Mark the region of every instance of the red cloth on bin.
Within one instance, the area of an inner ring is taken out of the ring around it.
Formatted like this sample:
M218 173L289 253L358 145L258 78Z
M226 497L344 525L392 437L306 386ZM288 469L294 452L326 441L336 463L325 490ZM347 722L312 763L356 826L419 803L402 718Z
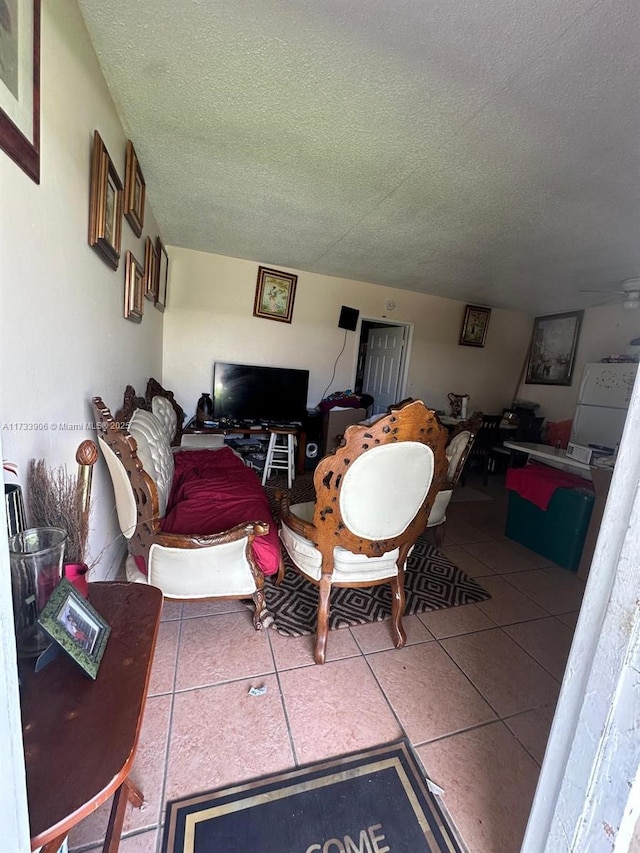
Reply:
M593 489L592 484L588 481L577 475L547 466L534 463L530 463L522 468L512 468L507 471L506 482L506 488L514 491L521 497L529 501L542 510L546 510L557 488L579 488Z

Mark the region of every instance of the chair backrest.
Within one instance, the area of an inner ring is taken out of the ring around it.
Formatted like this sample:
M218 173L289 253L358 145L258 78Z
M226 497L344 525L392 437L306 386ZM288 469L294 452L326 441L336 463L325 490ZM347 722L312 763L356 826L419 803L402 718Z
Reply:
M155 482L143 468L143 464L138 456L136 440L122 424L124 423L114 419L110 411L100 397L94 397L92 402L97 430L98 441L106 460L114 487L119 525L126 538L130 539L134 534L139 535L141 523L152 533L160 530L160 519L158 491Z
M481 412L476 412L468 419L458 424L452 433L446 448L446 453L448 464L447 482L451 486L455 486L460 479L465 463L472 451L477 434L481 426L483 417Z
M159 405L163 412L166 412L166 404L164 407L161 400L166 400L173 410L175 414L175 421L170 441L171 446L179 446L181 441L185 412L175 399L173 392L166 389L158 382L153 378L149 378L147 385L145 395L146 408L157 415L156 409Z
M502 419L502 415L488 415L484 414L482 418L482 423L477 433L471 454L472 459L476 460L488 457L492 447L498 442L500 426Z
M347 428L342 445L319 462L314 475L316 498L313 522L319 539L315 544L325 557L333 553L335 545L368 556L379 556L396 548L404 555L424 528L436 494L446 477L447 467L445 449L448 433L439 423L434 413L426 408L421 401L411 401L369 425L356 424Z

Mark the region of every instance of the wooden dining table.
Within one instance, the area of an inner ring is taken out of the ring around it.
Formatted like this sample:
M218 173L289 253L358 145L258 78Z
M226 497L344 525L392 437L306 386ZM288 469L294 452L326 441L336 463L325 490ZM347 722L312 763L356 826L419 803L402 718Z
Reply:
M38 673L32 660L21 660L19 671L28 804L32 851L42 846L42 853L56 853L71 829L113 796L111 813L103 849L104 853L117 852L127 803L140 807L144 796L129 778L141 729L163 599L160 589L148 585L119 582L89 583L88 600L110 626L111 630L95 681L90 679L72 659L62 652Z

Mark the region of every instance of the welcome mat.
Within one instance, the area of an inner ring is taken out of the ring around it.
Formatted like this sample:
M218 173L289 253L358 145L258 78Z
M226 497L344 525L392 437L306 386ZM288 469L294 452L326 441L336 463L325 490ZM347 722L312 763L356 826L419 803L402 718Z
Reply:
M430 792L408 741L404 739L396 743L309 765L284 773L263 777L251 782L173 801L167 807L162 849L163 853L300 853L376 853L386 850L395 853L461 853L461 848L434 795Z
M420 537L407 561L404 584L406 599L404 616L483 601L491 597L489 593L457 567L439 549ZM293 637L315 634L318 602L318 588L307 580L294 568L288 555L283 547L286 574L279 588L269 577L264 586L267 607L280 634ZM330 631L391 618L391 588L389 582L377 586L362 588L333 588L331 592L329 618Z

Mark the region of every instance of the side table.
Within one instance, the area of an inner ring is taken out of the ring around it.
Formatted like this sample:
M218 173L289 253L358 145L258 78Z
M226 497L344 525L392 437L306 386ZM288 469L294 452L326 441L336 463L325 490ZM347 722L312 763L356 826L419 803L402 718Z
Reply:
M89 584L89 601L112 627L96 680L89 679L75 663L62 652L38 674L33 670L33 661L22 661L20 670L23 734L32 850L42 846L42 853L56 853L70 829L114 795L107 833L103 848L104 853L115 853L118 848L127 802L140 808L144 796L128 778L133 764L144 711L163 598L159 589L141 584L113 582Z

